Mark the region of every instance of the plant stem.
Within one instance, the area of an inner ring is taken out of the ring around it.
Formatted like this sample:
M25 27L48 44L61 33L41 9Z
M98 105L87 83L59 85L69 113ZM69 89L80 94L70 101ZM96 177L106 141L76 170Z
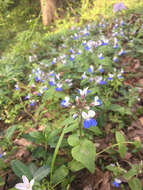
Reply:
M96 152L96 156L100 155L101 154L104 152L105 152L110 149L120 145L121 144L134 144L134 142L120 142L122 143L118 143L110 146L97 153Z
M66 125L63 130L61 134L55 149L51 164L50 171L51 169L50 174L50 186L52 186L52 181L54 166L56 158L57 155L61 144L65 133L65 129L66 129L68 125Z
M81 110L79 114L80 114L80 117L79 126L80 132L80 140L82 136L82 119Z

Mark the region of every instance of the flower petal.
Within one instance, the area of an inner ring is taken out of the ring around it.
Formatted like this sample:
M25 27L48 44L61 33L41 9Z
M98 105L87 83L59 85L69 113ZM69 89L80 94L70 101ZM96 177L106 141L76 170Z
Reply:
M27 177L23 175L22 178L23 182L25 185L29 184L29 181Z
M30 182L30 183L31 189L34 184L35 180L33 178Z
M91 123L94 128L97 124L97 121L95 119L91 119Z
M66 102L67 102L71 99L69 97L65 97Z
M15 188L19 190L26 190L26 187L24 183L19 183L15 185Z
M82 112L82 116L85 120L86 118L87 120L88 116L86 112Z
M91 118L92 118L96 115L94 111L93 110L89 110L88 113L88 117Z
M84 128L89 128L91 125L91 120L84 120Z

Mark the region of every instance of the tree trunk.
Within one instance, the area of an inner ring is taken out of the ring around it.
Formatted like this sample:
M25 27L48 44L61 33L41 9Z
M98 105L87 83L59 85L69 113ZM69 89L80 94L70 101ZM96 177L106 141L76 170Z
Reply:
M54 16L56 9L56 0L40 0L41 5L42 19L43 25L45 26L49 25L54 18Z

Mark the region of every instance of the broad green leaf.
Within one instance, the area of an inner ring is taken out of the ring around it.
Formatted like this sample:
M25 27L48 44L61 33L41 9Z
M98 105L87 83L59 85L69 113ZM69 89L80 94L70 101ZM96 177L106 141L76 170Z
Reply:
M96 149L93 143L90 141L86 139L82 140L81 140L79 145L75 146L72 150L72 154L73 158L83 164L85 168L86 168L92 173L94 173L95 167L95 163Z
M66 128L65 127L65 131L64 129L65 133L68 133L74 131L76 128L77 130L78 124L76 123L74 123L72 124Z
M131 189L132 190L142 190L142 186L141 181L137 178L133 177L135 178L133 178L128 182L129 186Z
M9 141L10 140L17 127L18 126L14 125L10 127L9 127L6 132L6 137Z
M72 161L68 163L68 165L69 169L73 172L76 172L84 168L85 168L84 165L79 162L75 160L72 160Z
M123 177L127 180L129 180L134 176L138 174L138 169L136 165L134 165L128 172L123 175Z
M24 175L27 176L28 179L31 179L32 177L31 173L28 167L20 161L18 160L12 160L11 163L12 168L14 172L17 176L21 178L23 174Z
M111 104L109 108L109 110L116 112L118 112L123 115L128 114L126 115L131 115L132 114L130 110L131 109L125 108L117 104Z
M68 137L68 144L71 146L75 146L79 144L80 142L79 137L76 133L71 135Z
M40 181L41 180L45 177L50 173L50 168L48 166L44 165L45 166L40 167L35 173L33 176L33 177L36 181Z
M32 175L34 175L37 169L37 166L33 163L32 162L29 166L30 171Z
M123 135L118 131L117 131L115 135L116 135L116 138L117 142L119 145L118 144L119 151L121 158L124 158L125 155L127 150L126 145L127 144L123 144L125 141L125 139Z
M55 171L52 180L53 178L52 182L53 184L57 184L61 183L68 174L69 172L68 168L64 165L63 165Z

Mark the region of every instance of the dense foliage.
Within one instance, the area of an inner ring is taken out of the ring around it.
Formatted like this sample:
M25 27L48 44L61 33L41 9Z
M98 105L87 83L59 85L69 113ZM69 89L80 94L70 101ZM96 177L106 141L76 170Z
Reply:
M22 28L22 32L19 31L14 38L15 43L10 43L9 50L1 56L0 73L0 116L1 122L0 139L0 158L1 178L0 185L8 188L9 181L4 180L5 172L9 175L11 168L14 173L13 178L14 184L11 183L9 189L14 186L18 188L19 179L23 179L23 188L44 189L66 189L75 188L77 176L81 175L85 170L89 176L102 177L108 178L106 184L99 182L95 182L93 189L103 189L103 185L109 185L111 190L114 187L123 189L142 190L142 171L143 165L140 158L142 154L142 138L138 135L133 138L127 133L130 133L129 127L142 116L143 111L142 104L142 83L140 82L140 86L131 81L135 74L132 70L130 73L131 62L139 63L133 70L139 67L138 76L141 74L142 65L140 63L142 59L143 16L140 12L140 8L135 12L120 12L120 9L127 9L123 5L119 4L114 9L114 18L104 18L100 20L89 19L89 14L85 20L85 9L93 8L93 2L89 5L89 1L83 2L82 6L81 21L68 29L69 23L65 24L65 28L55 33L39 31L40 26L37 26L40 21L40 16L32 20L30 25ZM22 6L18 0L14 5L7 2L6 10L12 10L13 14L17 6ZM27 12L33 11L24 9L21 18ZM9 33L13 33L18 29L14 28ZM60 20L56 28L62 25ZM48 29L51 30L55 23ZM104 171L108 176L104 176ZM109 6L109 11L112 7L113 6ZM24 1L26 4L30 1ZM15 176L19 177L18 181ZM95 9L91 9L90 13Z

